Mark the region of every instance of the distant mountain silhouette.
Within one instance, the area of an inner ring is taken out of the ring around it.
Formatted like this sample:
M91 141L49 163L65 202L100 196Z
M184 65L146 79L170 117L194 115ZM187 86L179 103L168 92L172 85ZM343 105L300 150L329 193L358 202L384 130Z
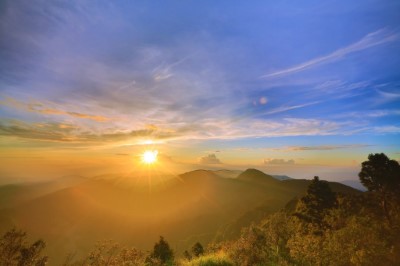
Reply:
M52 259L50 265L60 265L67 252L77 252L77 255L86 254L96 241L106 239L113 239L121 243L135 246L142 249L150 249L159 236L163 235L172 243L176 243L175 250L180 253L189 248L197 241L206 244L214 239L229 239L237 235L242 227L259 220L266 215L284 208L288 201L305 193L310 180L297 180L293 179L281 181L256 169L248 169L234 178L226 178L226 172L203 170L191 171L153 186L135 186L135 181L126 180L134 177L134 173L126 176L111 175L71 182L57 190L52 189L48 192L23 201L16 205L10 205L0 211L0 228L2 232L14 226L25 229L35 238L43 238L48 244L48 252ZM354 189L338 183L330 183L333 190L348 193L358 193ZM29 194L29 190L35 191L35 185L27 185L23 190ZM4 197L3 192L10 188L0 187L0 198Z
M354 180L355 179L351 180L343 180L339 182L348 186L352 187L361 191L367 191L367 189L363 186L359 180Z
M268 175L261 171L256 169L247 169L237 177L237 179L251 182L262 183L276 183L279 181L270 175Z
M292 178L286 175L272 175L273 177L277 179L283 181L281 180L285 180L292 179Z
M33 183L29 183L11 184L0 186L0 209L13 207L28 201L50 193L55 191L75 185L85 181L85 178L77 175L71 175L69 176L65 176L49 181L45 181Z

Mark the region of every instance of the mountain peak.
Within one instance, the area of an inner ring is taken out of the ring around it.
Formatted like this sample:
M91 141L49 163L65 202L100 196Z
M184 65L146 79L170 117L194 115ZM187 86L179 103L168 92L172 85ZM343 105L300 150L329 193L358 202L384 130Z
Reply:
M260 182L271 181L275 182L277 181L274 177L270 176L259 170L251 168L250 168L246 170L237 177L240 180L255 181Z
M178 175L182 178L187 179L206 178L217 177L215 173L213 173L213 171L201 169L197 169L199 170L195 170L184 173L180 175Z

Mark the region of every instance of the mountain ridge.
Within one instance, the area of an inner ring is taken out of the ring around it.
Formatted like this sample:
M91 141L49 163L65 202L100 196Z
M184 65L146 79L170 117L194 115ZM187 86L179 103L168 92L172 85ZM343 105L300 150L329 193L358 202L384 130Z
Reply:
M142 186L126 186L114 181L127 177L110 176L106 179L88 179L84 181L8 208L0 210L0 229L4 231L14 226L24 229L43 239L49 243L49 255L54 258L62 257L68 252L74 252L73 248L79 248L79 254L86 252L97 241L103 239L111 239L148 250L160 234L175 243L179 243L176 248L178 252L182 252L198 241L206 244L216 238L232 238L244 226L270 213L280 210L294 197L298 197L304 194L311 180L288 180L280 181L258 170L250 169L243 172L236 178L224 178L209 170L200 169L188 172L159 184L150 189ZM331 182L333 190L356 193L354 189ZM53 263L62 264L59 259ZM199 236L197 239L187 236Z

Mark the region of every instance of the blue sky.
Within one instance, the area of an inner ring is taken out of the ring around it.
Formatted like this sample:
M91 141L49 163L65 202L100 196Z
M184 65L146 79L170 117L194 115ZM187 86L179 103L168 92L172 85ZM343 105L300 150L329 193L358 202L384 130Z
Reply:
M283 1L27 1L0 1L0 142L4 155L16 149L19 157L24 151L67 150L136 153L139 146L150 141L177 161L205 163L203 159L213 153L218 160L209 162L226 167L277 164L277 172L285 172L288 166L317 165L357 166L371 152L384 152L394 159L399 159L400 145L400 3L396 1L304 1L298 3Z

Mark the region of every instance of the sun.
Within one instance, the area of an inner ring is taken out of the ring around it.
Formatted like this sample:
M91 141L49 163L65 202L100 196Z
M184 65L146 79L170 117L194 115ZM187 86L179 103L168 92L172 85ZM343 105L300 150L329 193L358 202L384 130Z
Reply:
M157 160L158 151L156 150L146 150L142 155L142 161L146 164L154 164Z

